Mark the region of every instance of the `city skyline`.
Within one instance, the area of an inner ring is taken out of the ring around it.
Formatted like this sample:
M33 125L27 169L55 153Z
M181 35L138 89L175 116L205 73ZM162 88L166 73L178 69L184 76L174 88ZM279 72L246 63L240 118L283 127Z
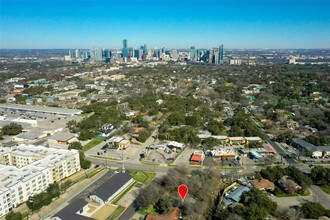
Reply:
M269 0L265 2L258 0L249 0L221 1L209 0L201 2L193 0L189 1L185 0L174 1L170 0L161 3L149 0L139 1L128 0L119 2L98 0L92 3L84 0L76 1L53 0L45 2L38 0L0 0L0 49L45 49L68 48L89 48L93 45L96 47L118 49L122 48L123 39L129 39L128 47L137 48L147 42L149 48L189 48L193 45L197 48L211 48L215 45L225 44L226 48L245 49L260 48L293 49L330 48L330 16L328 12L330 2L323 0L312 1L308 0L299 1L295 0Z

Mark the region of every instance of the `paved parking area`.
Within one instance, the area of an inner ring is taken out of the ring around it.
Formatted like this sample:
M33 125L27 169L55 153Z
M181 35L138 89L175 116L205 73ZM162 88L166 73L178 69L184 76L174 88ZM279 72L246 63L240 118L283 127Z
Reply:
M86 152L85 154L87 155L94 156L107 157L108 159L123 160L123 159L126 160L130 159L134 157L137 151L139 152L141 147L140 145L132 144L126 149L125 150L109 149L105 150L101 149L106 143L106 141L104 141L87 151Z
M188 147L184 149L184 150L177 158L174 162L173 164L178 165L189 165L189 160L191 156L191 154L195 151L197 150L195 149L193 149Z

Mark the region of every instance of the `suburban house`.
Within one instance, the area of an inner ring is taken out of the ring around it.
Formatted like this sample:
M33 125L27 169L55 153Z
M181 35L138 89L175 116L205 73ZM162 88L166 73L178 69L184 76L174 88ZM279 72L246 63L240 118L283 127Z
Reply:
M301 186L300 186L289 177L287 176L283 176L282 178L278 180L279 187L284 191L290 194L291 194L295 193L301 189Z
M253 187L259 190L269 190L273 191L275 188L275 184L272 182L266 179L261 179L259 182L258 180L252 181L252 183Z
M89 198L94 201L102 205L107 203L113 199L118 195L125 189L133 182L133 179L129 172L121 172L119 173L115 173L112 177L108 179L100 186L93 192L89 195Z
M225 197L224 204L226 205L230 205L234 203L236 203L240 201L243 194L246 192L250 191L250 188L246 186L241 186L232 191L227 195Z
M202 165L203 161L204 161L205 155L203 151L195 151L191 156L189 160L191 165Z
M292 130L298 128L299 128L299 123L296 121L290 120L286 122L286 127Z
M163 215L149 214L146 215L145 220L177 220L182 219L181 214L181 210L177 207L172 207L167 214Z

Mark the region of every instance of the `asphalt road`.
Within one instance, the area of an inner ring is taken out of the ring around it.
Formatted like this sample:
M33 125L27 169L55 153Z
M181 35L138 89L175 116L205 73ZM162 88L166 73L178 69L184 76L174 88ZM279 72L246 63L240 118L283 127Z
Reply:
M310 189L316 197L317 198L317 202L321 203L326 209L330 209L330 195L322 191L322 189L319 189L321 188L315 185L312 185L309 187Z
M132 218L136 211L133 205L134 201L130 206L128 206L125 210L120 216L117 220L127 220Z
M287 161L287 163L294 166L295 165L297 165L297 163L294 159L286 157L287 153L276 143L270 139L270 138L260 126L251 118L251 119L255 124L259 130L264 136L265 141L267 141L276 151L280 156Z

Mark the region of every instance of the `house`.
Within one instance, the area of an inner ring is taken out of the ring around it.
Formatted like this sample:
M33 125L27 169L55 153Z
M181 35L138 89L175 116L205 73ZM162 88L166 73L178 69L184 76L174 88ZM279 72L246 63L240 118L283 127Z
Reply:
M234 203L236 203L240 201L242 196L245 192L249 192L250 190L250 188L246 186L241 186L237 188L231 192L227 195L225 197L224 204L226 205L230 205Z
M146 215L145 220L177 220L182 219L181 214L181 210L177 207L172 207L167 214L163 215L149 214Z
M282 178L278 180L278 184L281 189L286 192L290 194L291 194L295 193L301 189L301 186L300 186L289 177L287 176L283 176Z
M287 120L286 127L292 130L296 128L299 128L299 123L295 121L291 120L289 120L288 122Z
M275 188L275 184L272 182L266 179L261 179L259 182L258 180L252 181L252 183L253 187L259 190L269 190L273 191Z
M169 148L173 150L174 151L178 151L178 150L182 151L184 149L184 145L185 144L174 141L172 141L168 143L167 146Z
M317 129L312 127L309 125L305 125L304 127L308 130L313 133L318 132L318 130Z
M129 186L133 181L133 179L129 172L123 172L119 173L114 173L112 177L106 179L95 191L90 194L89 198L94 201L102 205L107 203L113 199ZM104 175L111 175L110 171L108 173Z
M161 99L160 99L155 102L159 105L160 105L165 101Z
M203 161L204 161L205 155L203 151L195 151L191 156L189 160L191 165L202 165Z

